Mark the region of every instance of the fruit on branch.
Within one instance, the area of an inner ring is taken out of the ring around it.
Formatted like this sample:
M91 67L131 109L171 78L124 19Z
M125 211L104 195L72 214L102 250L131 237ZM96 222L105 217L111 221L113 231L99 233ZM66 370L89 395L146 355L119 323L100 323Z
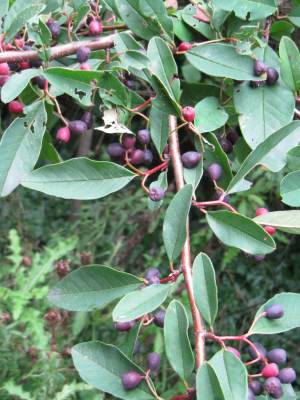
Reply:
M284 310L282 306L283 305L277 304L273 304L265 310L266 316L267 318L272 320L281 318L284 314Z
M143 151L139 149L135 149L131 154L130 158L130 162L134 165L139 165L143 163L144 161L144 151Z
M63 128L59 128L56 134L56 139L63 142L68 143L70 139L71 135L70 129L67 127L61 127Z
M263 386L258 380L254 380L250 382L249 385L250 390L254 393L253 394L258 396L258 395L262 394L263 390Z
M147 149L145 150L144 151L144 163L146 166L150 166L152 164L153 160L153 154L151 150Z
M124 134L122 137L122 145L125 149L130 150L128 149L133 149L135 146L136 141L136 137L134 135L130 134Z
M29 62L25 61L21 61L20 63L19 61L19 65L18 63L20 69L23 70L30 68L30 66Z
M267 84L271 86L275 85L279 78L279 74L277 70L275 68L271 68L271 67L267 69L267 81L266 79Z
M267 65L260 60L258 60L258 59L254 61L254 73L256 76L260 76L265 73L266 73L268 68Z
M282 384L289 384L294 382L296 379L296 373L294 369L292 368L282 368L284 369L280 370L278 377Z
M51 18L46 22L46 24L50 31L53 38L55 39L60 35L61 29L59 24Z
M42 90L44 89L46 80L43 76L37 76L32 79L32 83L35 85L36 85Z
M86 133L87 129L87 126L85 122L81 120L72 120L74 121L70 121L68 126L71 131L72 132L78 134L82 134Z
M160 278L161 274L159 270L156 268L151 268L147 270L144 276L144 278L148 281L148 285L156 284L160 284Z
M269 211L267 208L257 208L255 214L256 212L256 215L257 217L263 215L267 214Z
M150 142L151 138L150 131L147 129L142 129L137 132L137 137L140 143L146 145L148 145Z
M164 198L165 194L165 191L159 186L154 186L149 189L149 197L152 201L156 202L160 201Z
M146 360L147 358L147 368L152 371L157 371L159 368L161 360L161 358L159 354L155 352L148 354Z
M256 353L258 352L261 358L262 357L266 357L267 351L263 345L257 342L255 342L253 343L255 347L256 348L257 352L254 350L254 348L250 347L248 349L248 353L252 359L256 359L258 356L258 354Z
M166 312L166 311L161 309L157 311L153 314L154 319L153 321L155 325L162 328L164 327L164 323Z
M228 346L227 345L226 350L232 353L238 358L240 359L241 357L241 353L235 348Z
M120 143L110 143L107 148L107 152L111 158L115 159L119 159L124 157L125 153L125 149L123 147Z
M194 108L190 106L185 106L187 107L182 108L182 116L185 121L189 122L193 122L195 118L195 110Z
M90 65L91 64L86 63L82 63L80 66L80 70L90 71L92 69Z
M121 332L127 331L131 330L134 326L135 325L135 321L129 321L127 322L116 322L114 325L115 329L116 329Z
M181 159L184 167L190 169L195 168L199 163L202 157L202 154L199 152L193 151L189 151L182 154Z
M8 110L10 113L17 114L22 113L24 111L24 107L23 103L22 103L18 101L14 100L8 104Z
M193 46L191 43L187 42L182 42L178 45L177 50L177 51L181 52L185 52L191 50Z
M250 81L249 85L253 88L255 88L253 89L257 88L261 87L265 85L265 81L252 80L254 81Z
M92 260L92 253L90 252L85 252L87 251L80 253L80 261L82 265L87 265L91 264Z
M68 260L60 260L55 264L55 268L58 276L62 278L66 276L70 271L70 261Z
M248 395L247 400L255 400L255 396L253 391L252 390L248 388Z
M268 361L273 363L280 364L285 364L287 360L287 354L285 350L280 348L279 348L271 350L267 353L267 357Z
M219 141L220 144L223 150L226 154L230 154L233 150L233 146L231 142L231 141L224 137L222 137Z
M274 363L270 363L265 366L264 367L261 372L263 377L265 378L276 377L279 375L279 369L278 365Z
M89 31L90 35L95 36L99 36L103 31L103 26L101 22L95 19L91 21L89 25Z
M83 47L79 47L76 54L77 60L81 64L86 62L89 58L91 51L89 47L81 46Z
M10 68L8 64L9 63L0 63L0 75L9 75L10 73Z
M0 76L0 87L4 86L4 84L8 81L9 77L8 75L2 75L4 76Z
M276 232L276 229L274 227L270 226L265 226L264 229L269 235L274 236Z
M214 163L208 166L207 170L210 177L213 181L216 181L221 177L222 173L222 168L218 163Z
M82 115L81 120L82 121L86 124L88 129L91 129L93 125L93 116L92 112L88 111L87 111Z
M131 390L137 387L141 382L144 378L144 376L134 371L131 371L124 373L121 378L122 379L122 383L125 390Z
M272 398L278 399L283 396L283 391L281 383L279 379L275 377L270 377L272 378L268 378L265 383L265 389L267 393L271 395Z

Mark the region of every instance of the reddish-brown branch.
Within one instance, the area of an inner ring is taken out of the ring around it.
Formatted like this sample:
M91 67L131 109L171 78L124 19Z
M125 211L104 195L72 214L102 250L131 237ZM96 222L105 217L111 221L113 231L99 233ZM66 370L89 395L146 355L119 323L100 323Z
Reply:
M192 265L190 247L189 222L187 224L187 234L186 239L182 253L182 267L187 291L191 308L193 319L195 335L195 347L197 367L200 367L203 363L205 359L205 328L200 314L197 308L193 291L192 272ZM170 151L172 159L175 178L177 190L180 190L184 186L183 169L181 160L177 128L177 120L175 116L170 116L170 135L169 137Z
M196 202L191 203L196 207L201 209L212 206L219 206L224 207L235 213L237 213L236 209L232 206L224 201L220 200L216 200L216 201Z

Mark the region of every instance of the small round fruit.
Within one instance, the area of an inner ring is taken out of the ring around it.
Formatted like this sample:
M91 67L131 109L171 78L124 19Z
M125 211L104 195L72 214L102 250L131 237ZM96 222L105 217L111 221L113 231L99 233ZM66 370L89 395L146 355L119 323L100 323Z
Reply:
M136 141L136 137L134 135L130 134L124 134L122 137L122 145L125 149L130 150L128 149L133 149L135 146Z
M267 72L268 67L267 66L267 65L260 60L259 61L258 59L254 61L254 73L256 76L260 76L264 73Z
M101 22L97 20L92 20L89 25L89 31L90 35L95 36L96 36L100 35L103 31L103 27Z
M151 138L150 131L147 129L142 129L137 132L137 137L140 143L143 144L148 145L150 142Z
M218 163L214 163L210 165L209 166L207 170L210 177L213 181L216 181L221 177L222 173L222 168Z
M256 89L254 88L258 88L264 86L265 82L266 81L262 81L256 80L258 81L250 81L249 85L253 88Z
M17 101L13 101L8 104L8 108L9 112L14 114L15 113L22 113L24 109L24 105L21 102Z
M262 394L263 391L263 387L261 383L257 380L253 380L253 381L249 383L249 388L253 391L251 392L255 393L253 394L258 396L258 395Z
M69 122L69 127L72 132L78 134L82 134L86 133L87 129L87 126L85 122L80 120L74 120Z
M267 208L263 208L263 207L261 208L257 208L256 211L256 213L255 211L257 217L263 215L267 214L269 211Z
M52 19L49 19L46 24L48 27L50 31L52 36L54 39L58 37L60 35L61 29L59 24Z
M121 144L119 143L112 143L108 145L107 150L108 153L110 157L118 159L118 158L122 158L125 154L125 150Z
M19 67L22 71L23 70L30 68L30 66L29 62L25 61L21 61L20 63L19 61Z
M227 134L227 138L231 143L233 145L237 142L240 137L240 135L237 128L233 127L231 128L230 128Z
M90 71L92 69L90 65L91 64L86 63L82 63L80 66L80 70Z
M274 227L270 226L265 226L264 229L269 235L274 236L276 232L276 229Z
M2 75L4 76L0 76L0 87L3 87L6 82L8 81L9 77L8 75Z
M154 316L154 320L153 321L156 326L163 328L164 326L165 314L166 314L165 310L159 310L155 312L153 316Z
M81 64L86 62L89 58L91 51L89 47L81 46L83 47L79 47L76 54L77 60Z
M271 395L272 398L278 399L283 396L283 391L281 383L279 379L275 377L272 377L267 379L264 386L267 393Z
M192 45L191 43L187 42L182 42L178 45L177 50L177 51L181 52L185 52L191 50L193 46Z
M195 110L194 108L190 106L187 106L182 109L182 116L185 121L189 122L193 122L195 118Z
M274 304L270 306L265 310L266 316L267 318L272 320L281 318L284 314L284 310L282 305L278 304Z
M151 166L153 162L153 157L154 159L152 151L148 149L147 149L145 150L144 151L144 164L147 166Z
M130 371L125 373L124 373L121 378L122 379L122 383L125 390L131 390L137 387L141 382L144 378L143 376L138 373L134 371Z
M248 395L247 400L255 400L255 396L253 392L249 387L248 390Z
M270 362L278 364L285 364L287 360L287 352L283 349L279 348L271 350L267 354L267 358L269 361Z
M253 343L256 348L258 352L261 357L265 357L267 353L267 352L264 346L261 344L257 342L255 342ZM250 356L252 359L256 359L258 356L256 351L251 347L249 347L248 350L248 352Z
M266 378L277 377L279 374L279 370L278 365L274 363L269 363L271 364L268 364L263 368L261 372L263 377Z
M271 86L275 85L279 78L279 74L277 70L275 68L271 68L271 67L267 69L267 81L266 79L267 84Z
M281 383L286 384L293 383L296 379L296 373L294 369L292 368L282 368L284 369L280 370L278 377L281 382Z
M56 139L63 142L68 143L70 139L71 135L70 130L68 127L61 127L63 128L59 128L56 134Z
M235 355L236 357L240 359L241 357L241 353L235 348L228 346L226 348L227 352L228 351Z
M233 146L231 142L232 141L230 141L226 138L221 138L219 141L220 144L223 150L226 154L230 154L233 150Z
M139 165L143 163L144 161L144 153L143 151L139 149L135 149L132 153L130 157L130 162L134 165Z
M88 129L92 128L93 124L93 116L92 112L88 111L87 111L82 115L81 120L87 125Z
M156 276L160 278L161 274L161 273L157 268L151 267L153 268L150 268L146 271L144 276L146 280L150 280L152 277Z
M10 67L9 67L8 63L0 63L0 75L9 75L10 71Z
M194 151L189 151L182 154L181 159L184 167L190 169L195 168L199 163L202 157L202 154L198 152Z
M127 322L116 322L114 325L115 329L116 329L121 332L129 331L130 330L134 327L135 323L135 321L129 321Z
M32 261L31 257L27 256L23 256L22 261L22 265L27 266L25 267L30 267L32 265Z
M45 78L41 76L37 76L32 79L32 83L35 85L37 85L42 91L45 87L46 78L45 80Z
M157 186L154 186L150 188L149 193L149 197L152 201L157 202L161 201L164 197L165 196L165 192L161 187Z
M59 260L55 265L56 271L59 277L63 278L64 277L70 272L70 264L69 260Z
M154 352L153 353L149 353L147 356L147 366L149 370L154 371L158 370L159 366L160 366L161 358L159 354Z

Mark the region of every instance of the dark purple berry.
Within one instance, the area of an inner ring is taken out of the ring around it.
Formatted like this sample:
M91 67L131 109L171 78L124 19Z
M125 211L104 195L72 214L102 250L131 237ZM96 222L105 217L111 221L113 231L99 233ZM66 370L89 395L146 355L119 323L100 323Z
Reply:
M110 157L117 159L124 157L125 153L125 149L123 147L120 143L112 143L108 145L107 150L108 153Z
M160 187L158 186L154 186L150 188L149 193L149 197L152 201L157 202L163 199L165 195L165 191Z
M32 79L32 83L35 85L37 85L42 91L45 87L46 78L45 80L45 78L41 76L37 76Z
M142 129L137 132L138 141L139 140L141 144L145 144L145 145L149 144L151 139L150 132L148 129Z
M212 180L217 181L220 177L222 174L222 168L219 164L215 163L214 163L210 165L207 170L209 175Z
M240 137L239 131L238 128L234 127L233 127L229 129L227 134L227 138L231 143L233 145L237 142Z
M258 88L262 86L264 86L265 82L266 81L260 81L256 80L258 81L250 81L250 83L249 83L252 88Z
M87 126L85 122L80 120L69 121L69 127L71 131L72 132L78 134L82 134L86 133L87 129Z
M277 348L279 349L274 349L268 352L267 354L267 358L270 362L278 364L282 364L286 363L287 359L287 354L285 350L283 349Z
M147 149L145 150L144 151L144 163L147 167L148 166L152 165L153 159L154 158L153 155L152 151L148 149Z
M150 280L152 278L156 276L156 277L160 278L161 274L159 270L158 269L153 267L154 268L149 268L146 272L144 276L144 277L146 280Z
M248 390L248 395L247 400L255 400L255 396L253 392L249 387Z
M83 47L79 47L76 54L77 60L80 63L85 63L89 58L91 52L90 48L82 46Z
M134 165L139 165L143 163L144 161L144 151L143 151L139 149L135 149L132 153L130 157L130 162Z
M130 321L126 322L116 322L114 325L114 326L118 331L122 332L131 330L134 326L135 325L135 321Z
M135 145L136 141L136 137L134 135L128 134L124 134L122 137L122 145L125 149L130 150L128 149L133 149Z
M258 396L258 395L262 394L263 390L263 386L262 385L259 381L255 380L253 380L253 381L249 383L249 388L252 390L253 394Z
M262 344L256 342L252 343L254 344L257 350L261 357L266 357L267 352L265 348ZM250 356L252 359L256 359L258 356L255 350L251 347L249 347L248 350L248 352Z
M195 168L199 163L201 159L202 155L201 153L194 151L189 151L182 154L181 159L184 167L190 169Z
M267 71L267 81L266 79L267 84L271 86L275 84L278 80L279 78L279 74L277 70L273 68L268 68Z
M121 378L122 379L122 383L125 390L131 390L135 388L140 384L144 377L138 373L134 371L131 371L124 373Z
M219 141L220 144L223 150L226 154L230 154L233 150L233 146L231 142L232 141L230 141L226 138L221 138Z
M268 67L260 60L255 60L254 63L254 73L256 76L260 76L264 73L267 72Z
M49 19L46 24L48 27L51 33L53 38L57 38L60 35L61 29L58 23L53 20L54 19Z
M158 353L152 352L154 353L149 353L147 356L147 365L148 369L152 371L156 371L159 368L161 359L160 355Z
M88 111L87 111L82 115L81 119L87 126L89 130L92 126L93 124L93 116L92 112Z
M265 383L265 389L267 393L271 395L272 398L278 399L283 395L283 391L281 383L279 379L275 377L270 377L272 378L268 378Z
M281 318L284 314L284 310L282 306L283 305L278 304L274 304L270 306L265 310L266 316L267 318L273 320L273 319L277 319Z
M33 68L40 68L43 64L44 63L40 60L30 60L30 67Z
M284 369L280 370L278 377L281 382L281 383L286 384L293 383L296 379L296 373L294 369L292 368L282 368Z
M153 321L155 325L162 328L164 327L164 323L165 315L166 314L165 310L159 310L155 312L153 316L154 316L154 320Z

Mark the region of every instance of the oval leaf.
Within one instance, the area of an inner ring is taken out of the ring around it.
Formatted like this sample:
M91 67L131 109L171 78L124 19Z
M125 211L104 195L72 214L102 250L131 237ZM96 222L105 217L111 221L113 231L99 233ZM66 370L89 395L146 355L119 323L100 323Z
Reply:
M300 234L300 210L291 210L289 211L282 211L270 212L255 218L254 221L260 224L272 226L282 231L294 234Z
M280 186L280 193L282 197L282 201L286 204L290 206L300 206L300 171L294 171L285 176L282 180Z
M40 70L36 69L27 69L20 72L21 73L16 73L10 77L8 81L3 85L1 92L1 99L3 103L8 103L17 98L22 92L26 87L32 78L41 74Z
M187 315L184 307L178 300L173 300L168 307L166 313L164 325L164 334L167 357L172 367L183 380L188 380L194 368L194 358L188 335L188 327L189 327Z
M280 42L279 51L281 62L281 73L282 77L285 82L294 92L300 89L300 55L299 50L297 46L293 40L288 37L282 37Z
M213 97L208 97L196 104L195 110L196 115L195 118L195 125L199 133L211 132L225 125L228 119L228 115L224 109L220 104L217 98Z
M206 361L198 370L196 378L196 382L197 400L225 400L221 387L215 372L213 368Z
M142 284L141 280L130 274L118 271L112 268L104 266L96 266L96 265L81 268L70 273L55 286L49 293L49 300L58 307L72 311L90 311L94 309L99 309L103 308L113 301L138 288Z
M206 215L207 221L210 227L218 238L225 244L229 246L238 248L250 254L268 254L275 250L276 244L270 235L260 226L248 218L240 214L227 211L217 211L213 212L208 212Z
M238 18L250 20L256 20L265 18L268 16L273 14L276 10L276 6L273 0L225 0L227 1L221 0L213 0L213 3L217 6L227 11L234 11L234 12Z

